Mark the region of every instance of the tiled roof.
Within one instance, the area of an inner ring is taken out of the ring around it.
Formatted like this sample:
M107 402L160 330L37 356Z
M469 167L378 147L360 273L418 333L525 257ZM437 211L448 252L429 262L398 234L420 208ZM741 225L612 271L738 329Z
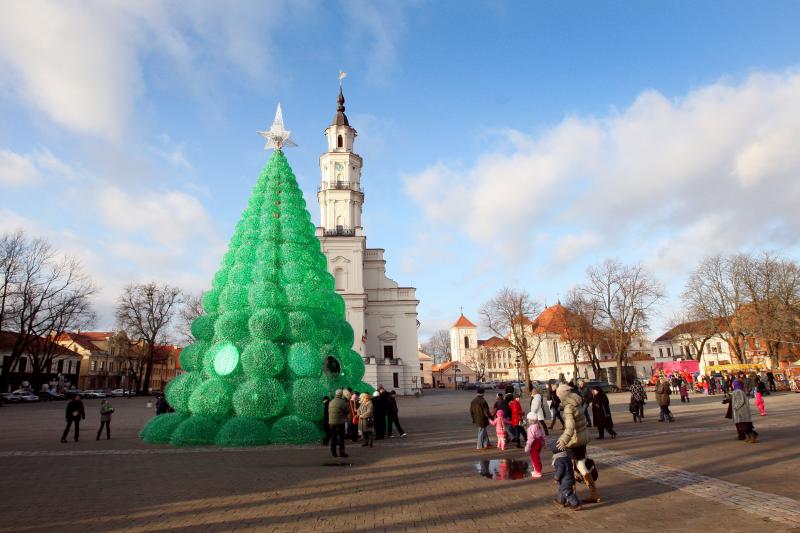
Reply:
M569 311L559 303L545 309L536 319L533 323L534 327L534 333L552 333L562 335L568 333L568 326L567 321Z
M700 334L707 328L708 322L704 320L699 320L697 321L685 322L677 325L656 339L654 342L659 342L668 341L680 335L689 333Z
M63 355L80 357L80 354L61 345L40 337L31 336L32 338L30 342L28 352L32 347L41 352L46 349L50 349L54 355ZM18 338L18 334L14 332L8 332L4 331L0 333L0 350L4 351L8 351L12 350ZM48 348L46 344L53 344Z
M87 350L94 351L101 351L99 347L93 343L93 340L106 340L93 335L89 335L85 333L66 332L59 335L56 339L58 341L71 341Z
M479 346L490 347L510 347L511 343L507 340L496 336L492 336L491 338L484 340L479 340L478 343Z
M462 313L457 321L453 325L452 327L457 328L476 328L477 326L468 319Z
M433 358L427 354L421 351L418 351L418 359L421 361L433 361Z

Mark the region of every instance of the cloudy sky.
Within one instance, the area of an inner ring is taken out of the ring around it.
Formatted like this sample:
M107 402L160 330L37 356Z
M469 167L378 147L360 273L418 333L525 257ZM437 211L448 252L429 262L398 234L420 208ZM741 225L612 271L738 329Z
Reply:
M338 70L346 70L347 115L359 134L355 149L364 157L365 225L369 246L387 249L389 276L418 290L422 338L457 319L459 305L476 321L478 305L504 285L527 289L539 302L552 304L583 278L586 267L609 257L644 263L665 286L669 296L653 322L656 335L680 304L678 296L688 272L706 253L774 249L798 258L800 229L800 8L796 2L504 2L351 1L156 2L10 0L0 4L0 232L22 228L79 257L102 289L97 301L102 329L114 325L109 311L121 287L131 281L162 280L196 292L206 289L267 155L255 130L269 126L278 100L299 147L287 153L317 220L318 157L326 145L322 133L335 113Z

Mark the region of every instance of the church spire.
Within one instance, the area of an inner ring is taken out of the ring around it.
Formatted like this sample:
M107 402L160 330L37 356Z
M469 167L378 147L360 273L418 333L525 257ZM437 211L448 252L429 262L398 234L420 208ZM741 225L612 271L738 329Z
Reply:
M340 88L338 96L338 102L337 113L333 121L332 125L341 126L349 126L349 122L345 113L345 108L344 104L345 100L342 89L342 81L346 74L345 72L340 71L339 80L339 84Z

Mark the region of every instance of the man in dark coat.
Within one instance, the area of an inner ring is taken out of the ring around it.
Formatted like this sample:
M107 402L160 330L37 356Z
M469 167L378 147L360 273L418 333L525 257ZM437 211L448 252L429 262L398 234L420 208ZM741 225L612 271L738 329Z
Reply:
M387 398L388 394L382 386L379 386L377 393L373 397L372 401L373 405L374 427L376 440L384 439L386 430Z
M486 449L491 447L487 431L490 419L490 415L488 405L483 396L485 392L483 388L478 388L476 397L471 402L470 407L470 411L473 424L478 427L478 436L476 449L481 450Z
M771 371L767 371L766 375L768 382L769 391L772 392L776 392L776 385L774 373Z
M591 391L589 387L587 387L584 380L580 380L578 388L576 392L583 400L583 412L587 422L587 427L592 427L592 419L589 414L589 406L591 405L592 401Z
M349 408L348 404L343 398L343 389L336 389L334 399L329 402L328 407L328 419L331 430L331 436L330 443L332 456L337 458L337 445L338 447L338 457L349 457L345 452L345 422L349 414Z
M592 408L595 425L598 430L598 439L604 439L604 432L607 430L613 439L617 434L613 427L613 422L610 409L609 401L607 396L600 387L595 386L591 388L591 397Z
M398 413L398 407L396 401L396 391L392 389L387 398L387 433L388 437L392 437L392 431L393 425L396 426L399 435L402 439L408 435L403 430L399 422Z
M73 399L66 405L66 419L67 425L62 435L61 442L66 443L70 428L74 423L74 441L78 443L79 437L79 430L80 420L85 419L85 415L84 406L79 395L75 395Z

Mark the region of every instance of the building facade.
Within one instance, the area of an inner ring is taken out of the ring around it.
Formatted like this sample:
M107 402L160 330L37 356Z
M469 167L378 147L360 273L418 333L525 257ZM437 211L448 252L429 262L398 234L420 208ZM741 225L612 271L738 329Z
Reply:
M412 287L403 287L386 275L386 262L383 249L367 248L361 217L365 197L361 185L362 158L353 151L357 132L350 125L345 113L344 98L340 86L337 111L332 123L325 131L327 150L320 157L321 184L318 190L318 199L320 210L320 226L316 229L322 250L328 260L328 267L335 280L336 291L344 298L346 305L346 317L355 332L354 350L364 358L366 368L364 381L374 386L382 385L401 394L410 394L422 387L418 357L416 289Z
M62 392L78 383L81 367L82 356L74 351L44 338L34 338L23 352L15 361L11 361L11 354L19 335L13 332L0 332L0 381L3 385L1 392L9 392L19 388L27 382L28 387L40 390L52 390L56 392ZM34 367L38 363L41 372L36 373Z
M529 364L530 379L538 381L584 379L595 379L590 355L570 341L571 335L567 309L559 303L544 309L534 320L522 316L516 324L524 334ZM524 378L517 352L507 338L495 336L485 340L477 338L477 326L462 314L450 329L451 350L453 361L463 362L476 372L479 380L515 381ZM635 368L638 377L643 378L652 375L655 361L652 355L652 345L648 339L636 337L628 349L627 364ZM609 368L616 368L616 359L606 342L600 342L595 353L601 372L601 378L606 379Z

